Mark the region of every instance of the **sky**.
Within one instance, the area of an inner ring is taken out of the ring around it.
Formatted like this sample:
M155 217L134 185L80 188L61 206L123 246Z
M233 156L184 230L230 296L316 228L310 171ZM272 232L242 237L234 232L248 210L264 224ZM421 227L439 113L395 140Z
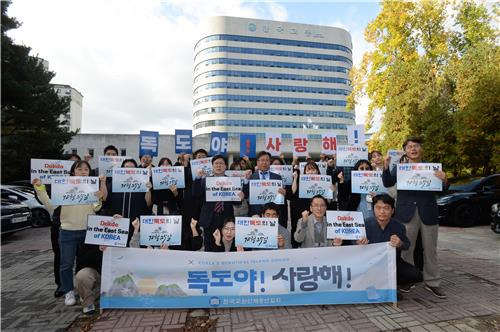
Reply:
M200 35L199 29L204 19L210 16L223 15L284 21L340 27L350 31L353 43L353 55L354 65L359 63L364 52L370 49L370 45L364 41L363 32L367 24L377 16L379 9L378 3L373 1L350 2L328 1L307 2L303 1L177 0L154 1L82 0L43 0L14 0L7 14L22 23L21 27L8 33L17 44L23 44L32 48L31 54L49 61L49 69L57 74L51 83L71 85L83 95L82 133L124 133L135 134L142 130L158 131L162 134L173 134L175 129L192 129L192 104L193 48ZM356 108L356 123L364 124L368 101L366 97Z

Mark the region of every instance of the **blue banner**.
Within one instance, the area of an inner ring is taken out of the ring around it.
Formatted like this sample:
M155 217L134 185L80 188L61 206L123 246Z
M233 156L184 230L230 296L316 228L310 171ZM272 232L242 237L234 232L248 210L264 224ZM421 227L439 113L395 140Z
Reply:
M169 250L152 250L136 248L108 248L103 255L101 286L101 308L207 308L337 304L396 302L396 249L385 243L375 244L299 249L268 250L218 253Z
M176 154L183 153L192 153L192 130L180 130L176 129L175 132L175 152Z
M146 131L142 131L141 129L140 133L139 148L139 156L148 155L154 157L158 156L159 134L158 132Z
M213 132L211 133L210 154L211 156L220 155L224 156L224 158L227 154L228 137L228 133L217 132Z
M252 134L240 134L240 157L242 157L246 156L250 158L255 158L256 156L256 135Z

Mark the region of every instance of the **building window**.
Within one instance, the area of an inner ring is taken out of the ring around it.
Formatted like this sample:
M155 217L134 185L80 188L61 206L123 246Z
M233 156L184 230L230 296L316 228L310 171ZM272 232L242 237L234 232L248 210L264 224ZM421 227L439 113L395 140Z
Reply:
M120 149L121 156L126 156L126 149Z

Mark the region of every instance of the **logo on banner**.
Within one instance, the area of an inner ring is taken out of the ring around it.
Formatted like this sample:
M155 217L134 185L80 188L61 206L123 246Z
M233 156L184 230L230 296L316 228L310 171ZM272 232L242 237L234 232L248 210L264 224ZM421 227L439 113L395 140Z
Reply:
M250 158L255 158L256 156L256 135L252 134L241 134L240 137L240 157L242 157L246 156Z
M269 152L272 156L279 156L281 152L281 144L282 146L281 134L270 134L266 133L265 144L265 151Z
M210 155L214 156L215 155L219 155L226 156L227 152L228 137L228 133L214 132L212 132L211 136L210 151Z
M177 130L176 128L175 133L175 153L192 153L192 130Z
M154 157L158 156L159 132L146 131L142 131L141 129L140 134L140 140L139 155L141 156L146 155L150 155Z

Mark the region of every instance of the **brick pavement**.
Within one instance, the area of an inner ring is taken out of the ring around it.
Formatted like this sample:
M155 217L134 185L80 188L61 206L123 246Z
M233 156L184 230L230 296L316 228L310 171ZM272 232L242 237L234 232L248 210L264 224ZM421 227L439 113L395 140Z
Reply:
M491 331L492 327L484 324L484 319L500 320L500 260L469 257L441 247L439 255L443 280L441 285L448 296L444 301L435 297L419 285L410 293L404 295L405 299L395 308L390 304L336 305L252 308L210 309L205 312L210 319L217 319L215 330L223 332L238 331L378 331L386 330L407 331ZM54 289L51 272L52 256L51 251L42 251L6 252L2 249L2 331L55 331L69 325L77 316L81 315L79 306L68 308L64 306L62 299L54 299L52 293ZM190 314L189 310L106 310L93 324L92 331L182 331ZM498 240L492 246L498 245Z

